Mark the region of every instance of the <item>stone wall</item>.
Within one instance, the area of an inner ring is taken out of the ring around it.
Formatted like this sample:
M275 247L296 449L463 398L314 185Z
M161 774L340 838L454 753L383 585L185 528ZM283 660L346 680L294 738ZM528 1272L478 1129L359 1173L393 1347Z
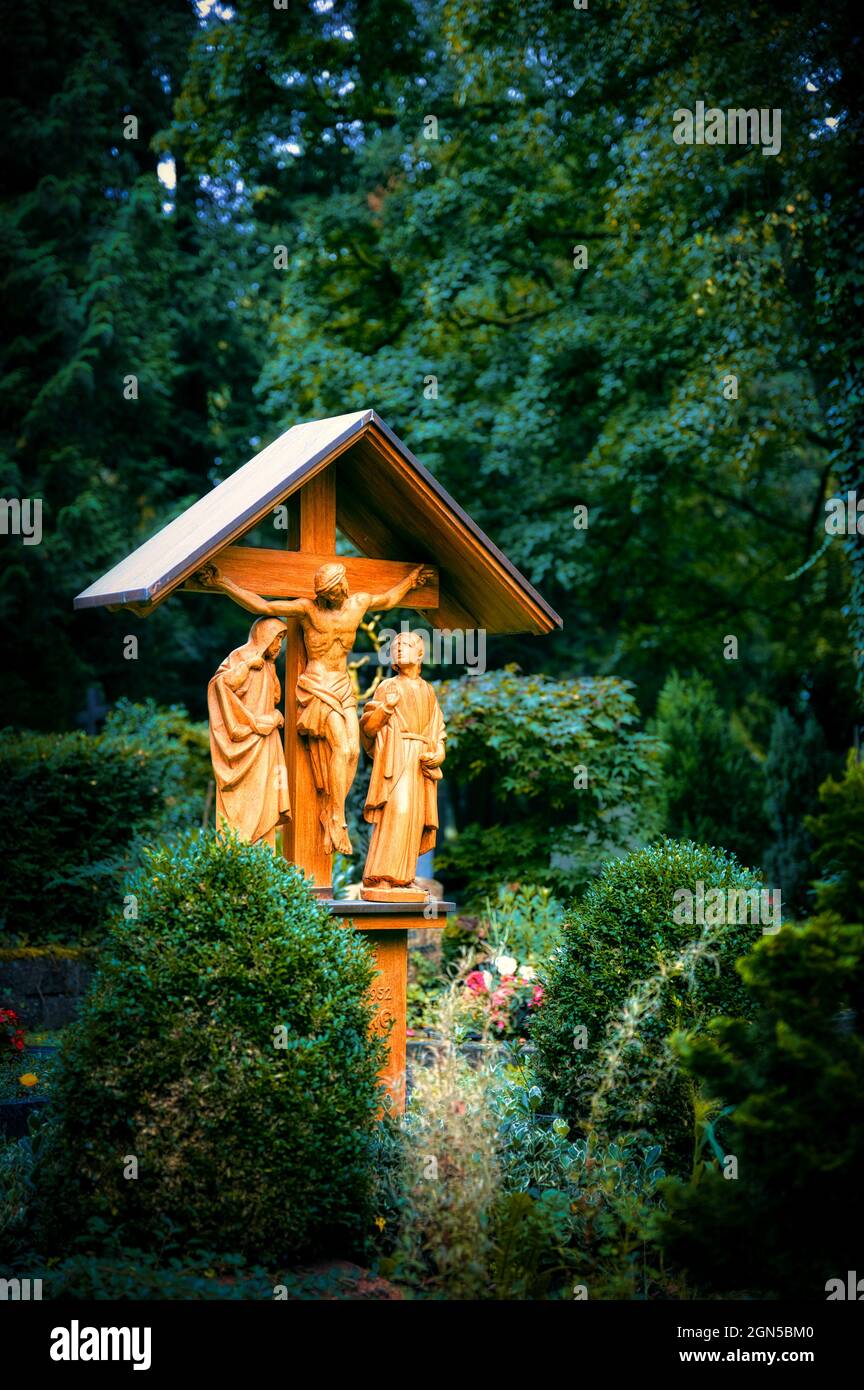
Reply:
M93 974L92 956L88 953L67 948L25 949L8 949L0 951L0 1003L15 1010L25 1028L32 1031L49 1030L65 1026L74 1019Z

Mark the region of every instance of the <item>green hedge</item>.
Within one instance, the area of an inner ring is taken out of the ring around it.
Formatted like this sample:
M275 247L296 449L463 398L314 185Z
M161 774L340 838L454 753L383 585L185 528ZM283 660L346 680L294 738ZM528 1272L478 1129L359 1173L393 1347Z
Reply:
M545 984L545 999L532 1026L537 1075L550 1107L577 1121L585 1118L597 1080L597 1065L611 1028L624 1040L621 1075L615 1091L616 1118L623 1130L632 1119L631 1099L644 1108L639 1126L676 1141L676 1127L689 1124L687 1103L665 1073L664 1044L672 1029L695 1025L715 1014L745 1014L750 1002L734 964L761 934L761 925L733 923L709 927L675 921L676 889L695 891L700 880L706 889L759 889L761 881L723 850L667 839L605 865L598 879L565 919L562 945L553 958ZM682 972L661 974L700 937L707 949ZM642 987L642 1001L655 999L644 1015L629 1023L624 1006ZM625 1080L630 1069L635 1073L632 1094ZM663 985L652 996L650 981Z
M274 1260L331 1247L343 1252L363 1234L372 1179L370 1145L379 1099L377 1079L382 1043L369 1038L367 993L374 972L364 940L326 915L301 873L267 849L202 831L148 853L145 866L130 885L138 904L138 920L116 922L80 1020L66 1034L52 1104L52 1122L36 1172L41 1248L57 1252L78 1230L103 1231L126 1244L162 1249L190 1244ZM128 1155L138 1159L138 1178L123 1177Z
M0 841L5 847L0 918L4 944L81 943L98 939L107 916L123 903L123 877L137 864L139 844L201 822L210 770L207 726L191 724L180 707L161 711L153 704L137 705L121 702L109 717L101 735L0 732Z

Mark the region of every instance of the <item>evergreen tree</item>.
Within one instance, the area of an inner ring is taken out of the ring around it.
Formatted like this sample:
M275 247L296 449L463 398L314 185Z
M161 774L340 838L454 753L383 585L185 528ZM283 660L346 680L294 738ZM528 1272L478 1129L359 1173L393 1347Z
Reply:
M846 921L858 920L863 914L864 898L864 763L855 749L848 752L844 775L839 780L829 777L819 789L820 814L805 818L805 826L817 841L812 863L820 876L815 886L817 910L837 913Z
M99 613L72 615L73 596L212 484L217 455L230 451L234 467L248 455L250 386L260 366L244 310L229 302L245 244L195 178L177 161L175 188L160 183L156 169L170 148L161 134L169 126L196 25L195 12L181 0L161 0L140 16L116 0L95 7L72 0L59 8L3 4L2 30L15 55L0 111L14 139L7 142L0 242L7 317L0 392L0 474L5 498L42 499L42 538L38 545L8 535L0 552L0 640L14 656L0 695L0 721L37 726L73 726L89 682L101 681L108 696L153 694L157 669L163 701L188 696L197 713L202 710L201 668L217 662L229 637L223 613L207 613L212 636L200 635L191 606L176 604L146 622ZM140 661L123 660L125 634L140 636Z
M655 730L665 747L662 763L661 798L665 831L670 836L730 850L746 865L758 865L764 841L761 811L764 794L763 768L737 739L710 683L700 676L685 680L674 671L668 678L659 697Z
M819 785L828 769L824 736L815 719L809 713L801 726L788 710L778 710L773 723L764 769L766 791L765 810L772 837L762 857L767 882L782 889L784 913L805 914L808 903L809 862L814 840L804 824L805 815L815 808Z

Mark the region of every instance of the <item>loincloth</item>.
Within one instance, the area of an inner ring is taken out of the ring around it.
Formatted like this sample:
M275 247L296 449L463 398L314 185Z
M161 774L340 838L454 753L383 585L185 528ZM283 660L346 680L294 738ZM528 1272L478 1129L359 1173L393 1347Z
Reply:
M296 688L296 695L298 711L297 732L309 738L324 738L327 719L334 712L344 718L349 711L356 708L357 702L349 675L343 672L335 674L332 680L326 682L320 677L303 674L299 677Z

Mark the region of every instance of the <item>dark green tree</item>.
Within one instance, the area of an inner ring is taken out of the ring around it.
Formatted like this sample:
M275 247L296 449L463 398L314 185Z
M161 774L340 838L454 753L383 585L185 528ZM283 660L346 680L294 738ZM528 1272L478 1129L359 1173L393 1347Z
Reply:
M688 1182L665 1184L666 1213L658 1218L658 1230L667 1252L702 1296L744 1294L824 1302L827 1282L861 1266L857 1243L861 1212L860 1176L864 1153L864 1043L857 1023L864 1000L864 929L826 914L802 926L786 926L778 935L764 938L740 964L741 975L757 1011L753 1024L719 1019L707 1034L680 1036L675 1043L684 1072L720 1103L732 1107L721 1134ZM734 1157L738 1175L727 1162Z
M201 37L178 112L190 159L213 179L246 178L245 204L262 229L260 292L269 305L272 353L258 385L273 424L374 403L562 610L566 632L543 658L529 640L498 641L496 655L636 677L654 697L670 652L715 675L722 704L732 708L760 688L784 704L808 684L826 727L848 726L853 672L842 629L849 577L841 546L821 545L823 502L853 458L847 421L856 357L830 328L831 315L860 271L855 239L854 7L804 4L793 17L761 2L694 10L687 0L660 9L635 1L587 15L537 2L393 6L389 41L367 77L383 8L348 3L278 23L257 6L240 3L230 23L213 19ZM775 158L749 146L679 146L672 141L673 111L701 91L709 103L783 108L783 142ZM842 202L844 269L831 246L837 198ZM278 241L290 248L287 267L274 277L271 252ZM727 633L740 638L737 667L721 660ZM214 107L228 112L226 134L204 119ZM588 530L574 530L573 508L588 506ZM817 610L822 641L809 642Z
M261 333L250 331L251 314L242 305L244 235L228 221L217 200L174 154L175 187L160 182L156 167L173 151L161 134L169 125L197 23L193 7L180 0L161 0L141 16L114 0L96 7L74 0L58 8L3 4L2 30L13 57L0 109L5 129L16 131L6 148L0 242L6 305L0 393L0 480L5 498L42 499L42 543L26 546L18 536L4 535L0 558L0 640L15 657L9 664L0 699L0 721L47 727L74 725L88 682L100 682L108 696L157 694L165 702L184 695L202 711L201 675L243 631L220 611L193 613L179 602L144 624L130 615L72 614L72 596L218 479L218 460L226 452L233 467L244 459L253 432L250 392L261 363ZM123 659L124 635L140 636L139 661ZM214 632L204 634L195 619L203 616Z
M810 713L801 724L788 710L778 710L775 716L764 766L765 810L771 836L761 859L767 881L782 888L784 912L802 916L808 907L809 861L813 846L812 836L804 824L805 817L816 805L819 786L827 770L828 760L822 730Z
M862 118L854 93L860 49L856 6L806 1L791 14L759 0L696 8L687 0L658 8L638 0L583 13L537 0L364 0L278 9L247 0L200 15L180 0L162 0L143 22L113 0L96 11L75 0L57 12L9 5L3 28L17 60L2 116L17 133L2 208L9 309L0 426L6 495L44 497L46 541L30 548L4 537L0 628L21 656L3 690L8 719L70 723L88 681L100 679L108 695L152 693L152 666L118 660L118 620L110 614L71 618L67 599L98 572L295 419L375 404L561 610L567 627L553 643L499 637L489 659L636 679L649 708L672 662L705 672L763 746L773 706L795 706L803 686L835 749L848 743L860 625L861 537L827 538L824 499L859 483L861 215L855 159ZM236 631L221 607L170 601L142 629L175 698L199 714L201 675ZM772 158L751 145L676 145L673 111L695 100L782 110L782 147ZM51 647L21 627L25 609L51 619ZM170 151L177 189L161 188L155 164ZM123 140L125 114L139 116L139 141ZM738 636L739 662L722 661L726 635ZM122 380L138 375L139 401L123 400ZM587 529L573 527L575 506L587 507Z
M660 798L666 833L730 850L745 863L756 864L764 844L764 826L762 808L764 793L763 769L735 735L725 712L720 706L711 683L700 676L685 680L673 671L664 685L657 705L656 732L664 747Z
M805 827L814 837L816 845L813 855L813 864L819 875L815 888L817 910L837 912L845 921L855 920L862 915L864 900L864 765L857 750L849 750L844 775L839 780L829 777L819 789L820 813L805 819Z

